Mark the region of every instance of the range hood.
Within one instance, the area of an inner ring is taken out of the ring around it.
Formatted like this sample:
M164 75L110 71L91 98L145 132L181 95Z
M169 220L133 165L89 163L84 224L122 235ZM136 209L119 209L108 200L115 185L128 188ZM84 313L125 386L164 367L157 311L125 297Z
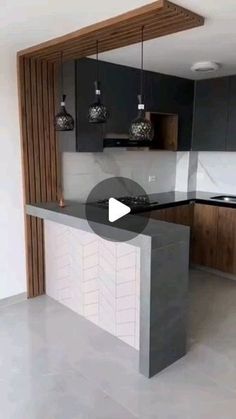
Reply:
M107 133L103 141L103 147L106 148L129 148L133 147L137 148L138 147L142 148L147 147L149 148L151 146L151 142L149 141L136 141L130 140L128 135L126 134Z

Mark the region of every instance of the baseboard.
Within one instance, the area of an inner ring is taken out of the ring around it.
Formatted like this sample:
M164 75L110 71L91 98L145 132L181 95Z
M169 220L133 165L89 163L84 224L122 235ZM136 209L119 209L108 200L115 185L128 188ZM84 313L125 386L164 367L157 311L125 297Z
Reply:
M230 279L236 281L236 276L232 274L227 273L211 268L200 265L191 264L190 267L190 269L195 269L207 272L214 275L220 276L224 278Z
M1 301L0 299L0 308L6 307L14 304L19 303L26 300L27 298L27 293L20 293L22 294L17 294L17 295L2 299Z

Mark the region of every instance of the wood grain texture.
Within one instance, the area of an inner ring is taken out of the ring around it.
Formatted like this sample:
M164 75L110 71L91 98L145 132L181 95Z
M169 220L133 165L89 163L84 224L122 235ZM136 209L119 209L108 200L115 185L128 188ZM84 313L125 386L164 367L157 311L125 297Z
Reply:
M194 207L194 216L192 236L192 240L191 259L192 263L209 267L214 268L216 267L217 251L217 237L218 215L219 210L218 207L210 205L196 204Z
M184 225L192 227L193 219L193 210L194 206L190 204L186 204L188 205L181 205L173 207L158 210L154 210L152 211L150 216L151 218L164 221L177 224Z
M100 50L102 52L125 46L134 44L140 42L140 31L142 26L145 26L144 35L144 40L148 40L170 34L200 26L204 24L204 18L190 11L172 3L166 0L159 0L128 12L106 20L86 27L66 35L51 40L24 50L19 53L20 56L35 57L47 60L58 60L58 51L63 51L64 60L74 59L95 54L96 52L96 40L99 40Z
M219 207L218 210L217 238L216 251L216 264L215 268L221 271L233 274L236 274L236 209L230 208Z
M57 160L58 162L57 151L56 136L53 124L54 112L54 68L53 64L43 62L34 58L30 59L22 57L18 57L18 76L20 115L21 119L22 156L24 175L24 203L38 203L46 201L55 201L57 198ZM26 240L28 297L34 297L43 294L45 291L44 241L43 226L43 221L26 215Z
M146 118L152 122L154 129L154 137L151 148L156 149L173 151L177 151L178 147L178 119L179 119L177 114L167 114L155 112L146 112Z

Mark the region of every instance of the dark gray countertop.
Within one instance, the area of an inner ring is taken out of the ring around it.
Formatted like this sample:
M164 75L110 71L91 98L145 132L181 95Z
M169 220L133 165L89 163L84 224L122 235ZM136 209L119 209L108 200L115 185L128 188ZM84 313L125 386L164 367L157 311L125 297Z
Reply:
M147 220L145 228L140 232L139 224L145 219L139 214L130 214L123 218L119 225L119 221L112 224L108 221L107 210L102 209L95 206L93 215L88 223L85 204L77 203L79 202L68 201L65 208L60 208L58 203L46 203L26 205L26 214L62 224L85 231L93 231L90 226L96 223L96 233L105 238L108 236L113 240L126 241L134 240L134 245L139 246L139 242L146 238L151 238L153 247L161 247L177 241L185 240L189 233L189 227L184 226L151 219Z
M81 227L82 220L87 221L85 204L77 202L69 201L64 209L60 208L57 203L46 203L27 205L26 208L27 214L38 217L52 220L64 224L68 224L68 215L72 220L70 225ZM230 202L226 202L210 198L224 195L220 193L210 192L183 192L173 191L173 192L150 194L149 197L151 202L158 202L151 209L147 209L147 212L153 210L161 209L180 205L184 205L193 202L227 207L236 208L236 204ZM139 214L126 216L122 226L116 225L116 227L105 221L108 217L104 217L104 209L95 207L94 210L94 215L90 221L96 222L110 228L125 230L135 232L140 221L140 217ZM149 222L143 233L145 235L153 237L157 234L163 233L163 228L162 223L155 220L149 220ZM81 220L80 226L76 220ZM167 226L165 226L166 233L168 230ZM145 213L145 210L140 211Z
M230 196L230 195L222 193L210 192L184 192L175 191L171 192L152 194L149 195L150 201L156 201L159 203L152 207L152 210L171 207L183 204L183 205L192 202L200 203L218 206L222 206L227 207L236 208L236 204L229 202L218 200L214 197L217 197L225 195ZM216 199L211 199L213 197Z

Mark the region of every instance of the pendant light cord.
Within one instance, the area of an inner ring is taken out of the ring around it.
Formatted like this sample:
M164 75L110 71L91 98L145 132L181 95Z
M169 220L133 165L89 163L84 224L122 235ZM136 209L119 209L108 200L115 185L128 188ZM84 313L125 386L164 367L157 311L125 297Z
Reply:
M96 44L96 60L97 64L96 68L97 74L97 82L99 82L99 61L98 57L99 53L99 42L97 39Z
M141 80L140 84L141 90L140 92L142 100L143 100L143 93L144 77L144 44L144 26L142 26L141 33Z
M64 94L64 82L63 78L64 80L63 73L63 51L61 51L60 58L61 74L61 94L62 98Z

